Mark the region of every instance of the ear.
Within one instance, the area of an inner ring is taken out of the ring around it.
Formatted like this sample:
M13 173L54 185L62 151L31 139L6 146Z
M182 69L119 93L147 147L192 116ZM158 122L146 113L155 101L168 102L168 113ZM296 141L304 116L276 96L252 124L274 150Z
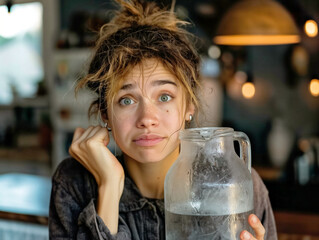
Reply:
M108 120L107 113L103 111L102 113L102 111L100 112L102 120L105 122Z
M190 121L190 115L194 116L195 112L195 105L192 103L190 103L186 110L185 119L185 121Z
M101 115L101 119L103 123L103 126L110 128L110 122L107 117L107 114L105 113L100 113Z

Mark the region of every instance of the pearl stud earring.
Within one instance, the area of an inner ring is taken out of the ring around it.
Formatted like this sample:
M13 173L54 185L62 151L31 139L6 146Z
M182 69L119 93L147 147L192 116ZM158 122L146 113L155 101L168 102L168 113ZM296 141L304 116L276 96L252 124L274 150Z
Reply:
M108 131L111 131L111 129L112 128L108 127L108 123L106 121L104 124L105 129L106 127Z

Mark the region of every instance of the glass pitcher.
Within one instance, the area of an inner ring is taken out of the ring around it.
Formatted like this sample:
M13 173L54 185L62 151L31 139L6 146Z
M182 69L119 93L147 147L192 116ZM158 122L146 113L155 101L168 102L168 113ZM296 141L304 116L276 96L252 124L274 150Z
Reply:
M178 158L166 175L164 188L166 240L179 240L190 239L202 240L206 239L215 240L232 240L239 239L239 235L242 230L247 230L252 232L248 222L248 217L253 211L253 185L251 175L251 153L250 142L246 134L242 132L237 132L230 128L193 128L180 131L181 147L181 151ZM240 148L240 158L236 153L234 147L234 141L238 141Z

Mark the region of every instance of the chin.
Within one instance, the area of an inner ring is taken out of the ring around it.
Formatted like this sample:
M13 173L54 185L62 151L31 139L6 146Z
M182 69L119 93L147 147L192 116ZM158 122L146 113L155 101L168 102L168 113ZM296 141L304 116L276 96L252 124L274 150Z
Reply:
M141 163L145 164L152 163L157 163L162 161L169 156L169 153L160 153L152 151L147 151L149 152L143 151L141 152L135 152L135 154L131 155L129 155L130 158L135 161Z
M137 158L138 160L137 161L141 163L156 163L161 162L164 158L165 160L165 156L158 156L154 157L154 154L148 155L150 154L142 154L138 157Z

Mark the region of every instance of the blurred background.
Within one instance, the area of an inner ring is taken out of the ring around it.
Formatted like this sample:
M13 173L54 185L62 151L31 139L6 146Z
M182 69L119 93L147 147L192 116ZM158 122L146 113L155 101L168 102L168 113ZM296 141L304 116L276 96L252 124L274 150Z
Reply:
M175 9L179 18L192 22L186 28L196 36L196 44L202 58L201 68L203 88L201 95L203 107L198 119L201 126L227 126L246 133L250 138L252 146L253 166L259 173L267 186L277 222L279 239L319 239L319 38L318 34L319 12L319 0L177 0ZM100 123L95 119L88 120L87 111L93 95L84 90L75 98L74 89L75 81L85 74L99 27L109 21L114 4L108 0L0 0L0 239L47 239L48 208L51 184L50 179L58 164L67 156L74 129L79 126L84 127ZM172 1L164 0L157 3L169 7Z

